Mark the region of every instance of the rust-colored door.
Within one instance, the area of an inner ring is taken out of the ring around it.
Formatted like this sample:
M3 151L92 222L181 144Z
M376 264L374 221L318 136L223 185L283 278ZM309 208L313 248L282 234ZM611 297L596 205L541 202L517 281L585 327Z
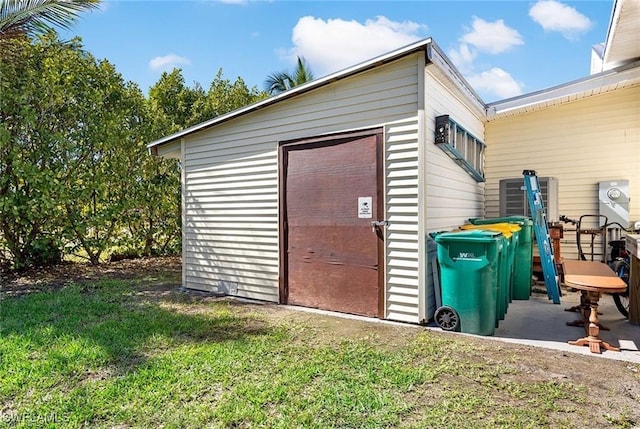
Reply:
M380 199L381 179L380 165L382 137L380 131L369 131L282 144L282 182L284 199L281 206L283 217L283 283L281 287L281 301L296 305L370 316L383 317L382 276L382 231L372 229L372 222L381 220L382 203Z

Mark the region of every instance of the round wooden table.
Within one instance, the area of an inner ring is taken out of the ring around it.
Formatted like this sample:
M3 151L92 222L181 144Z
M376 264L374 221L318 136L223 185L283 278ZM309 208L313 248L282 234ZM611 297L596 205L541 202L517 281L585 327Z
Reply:
M590 310L587 322L585 319L586 332L587 336L574 341L569 341L569 344L581 346L588 345L592 353L601 353L601 347L607 350L615 351L619 351L619 348L615 347L599 338L600 325L598 319L598 303L602 293L620 293L625 291L627 286L606 263L594 261L570 260L564 260L563 265L564 279L567 286L583 291L588 299Z

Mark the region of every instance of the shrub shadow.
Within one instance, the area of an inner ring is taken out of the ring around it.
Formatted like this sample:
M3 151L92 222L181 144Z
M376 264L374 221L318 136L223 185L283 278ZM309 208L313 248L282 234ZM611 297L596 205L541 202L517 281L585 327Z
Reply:
M60 361L52 363L54 368L72 367L74 357L59 351L67 343L76 341L87 347L97 346L103 363L112 368L111 373L122 374L133 371L161 352L183 345L203 343L226 343L246 340L252 337L271 335L275 332L266 322L232 311L227 303L212 302L192 297L163 285L156 290L151 284L134 285L130 288L120 286L114 292L107 283L101 287L88 287L84 285L74 285L58 290L13 297L3 299L0 314L0 336L7 338L14 336L28 346L28 351L33 360L44 359L54 359ZM76 347L80 349L78 358L89 359L82 356L82 347Z

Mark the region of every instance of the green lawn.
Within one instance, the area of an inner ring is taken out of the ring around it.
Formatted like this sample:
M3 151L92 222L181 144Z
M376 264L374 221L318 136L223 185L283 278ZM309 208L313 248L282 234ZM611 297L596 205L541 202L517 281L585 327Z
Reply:
M551 377L520 377L518 357L502 349L503 361L492 360L491 341L485 349L466 339L418 330L405 341L387 342L382 334L370 333L340 337L298 318L275 320L257 307L222 300L204 299L170 290L154 291L154 279L102 281L16 297L6 297L0 304L0 427L193 428L267 428L512 427L579 427L594 416L613 427L632 427L633 421L624 413L585 408L586 387L578 382L558 380Z

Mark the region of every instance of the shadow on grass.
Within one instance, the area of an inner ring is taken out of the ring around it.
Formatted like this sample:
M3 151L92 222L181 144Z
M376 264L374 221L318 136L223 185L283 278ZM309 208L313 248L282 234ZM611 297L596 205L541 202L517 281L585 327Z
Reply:
M182 294L171 293L165 284L156 292L152 285L143 285L122 281L95 282L90 288L85 285L73 285L59 290L3 299L0 314L0 354L17 359L23 358L37 366L45 366L64 372L79 364L85 367L110 367L120 374L133 371L157 354L184 346L196 346L201 343L233 343L239 348L252 337L273 335L274 331L261 321L250 317L236 315L225 302L198 303ZM0 365L0 375L8 368Z

